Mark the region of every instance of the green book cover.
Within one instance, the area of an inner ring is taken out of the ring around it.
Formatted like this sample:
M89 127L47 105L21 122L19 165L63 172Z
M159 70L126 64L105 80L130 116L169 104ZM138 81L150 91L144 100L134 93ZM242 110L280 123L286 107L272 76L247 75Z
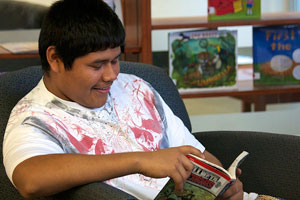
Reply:
M212 89L219 89L232 88L236 87L237 71L237 31L228 31L224 30L220 31L216 30L194 30L196 31L176 32L169 33L169 73L179 91L182 92L187 92Z
M247 20L260 19L261 15L261 1L259 0L208 0L208 20L211 21L233 20L242 20L240 19Z
M168 200L172 199L177 200L200 200L198 199L205 200L213 200L216 198L215 195L214 195L206 190L202 189L198 189L200 188L196 186L191 184L186 184L185 183L183 192L179 193L174 191L175 184L173 180L171 178L169 181L163 189L158 195L155 199L156 200Z

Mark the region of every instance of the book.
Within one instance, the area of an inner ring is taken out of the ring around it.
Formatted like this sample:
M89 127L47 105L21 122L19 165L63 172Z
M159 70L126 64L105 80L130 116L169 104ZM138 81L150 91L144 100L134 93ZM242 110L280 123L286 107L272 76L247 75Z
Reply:
M261 15L261 4L260 0L208 0L208 20L211 21L232 20L247 20L260 19Z
M254 86L279 85L292 85L300 83L300 27L297 23L297 25L287 25L271 26L253 27L253 57L254 79Z
M159 193L154 200L178 199L179 200L189 199L213 200L218 196L223 194L236 179L236 170L238 166L242 163L249 153L244 150L232 163L227 171L222 167L203 159L190 154L186 156L191 160L194 165L194 167L190 176L186 181L184 185L184 191L180 193L175 193L174 189L175 184L171 178L164 187Z
M38 42L10 42L6 43L1 43L0 46L1 46L6 49L10 52L16 54L29 54L38 53Z
M237 31L219 30L195 30L193 31L173 32L169 33L169 74L178 89L180 93L198 92L202 90L231 89L236 88L237 74Z

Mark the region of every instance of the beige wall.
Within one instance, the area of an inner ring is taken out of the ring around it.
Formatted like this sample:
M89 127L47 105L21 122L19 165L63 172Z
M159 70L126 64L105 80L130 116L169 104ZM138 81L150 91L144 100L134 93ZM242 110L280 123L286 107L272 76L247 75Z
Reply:
M57 0L14 0L17 1L21 1L33 3L44 5L48 6L49 5L50 5L55 1Z

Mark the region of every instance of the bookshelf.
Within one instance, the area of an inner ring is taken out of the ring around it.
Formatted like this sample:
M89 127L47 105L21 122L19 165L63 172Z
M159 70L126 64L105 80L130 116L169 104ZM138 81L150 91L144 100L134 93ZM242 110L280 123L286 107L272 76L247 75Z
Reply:
M236 26L251 25L253 26L268 25L300 24L300 12L277 13L267 14L262 14L261 20L248 20L232 21L208 22L207 17L191 17L151 19L151 0L121 0L123 16L123 21L126 31L126 43L122 57L122 60L140 62L152 64L152 31L155 30L171 29L190 28L215 28L223 26ZM242 100L243 106L243 111L251 111L251 104L255 104L255 110L260 111L265 110L266 104L271 103L275 103L296 101L300 101L300 86L289 86L258 88L253 87L252 83L248 81L244 82L241 82L242 86L238 91L224 91L181 95L184 98L214 97L223 96L231 96ZM32 65L32 59L38 65L39 59L37 54L17 55L13 55L0 48L0 65L10 66L10 64L16 64L16 60L20 64L24 65L27 62Z
M128 28L133 28L138 32L135 45L139 46L139 51L134 52L140 57L135 61L152 64L152 31L155 30L176 29L197 28L208 28L213 29L225 26L243 26L247 25L256 26L281 25L296 24L300 24L300 12L272 13L263 13L260 20L223 21L209 22L208 21L206 16L192 17L168 18L151 18L151 0L144 0L140 1L136 0L126 0L127 3L135 1L136 6L134 11L129 13L124 10L125 18L131 17L128 15L138 14L139 19L135 20L138 23L125 26L128 35ZM239 89L235 91L222 91L202 92L191 94L181 94L182 98L196 98L209 97L228 96L240 99L242 102L242 111L251 111L251 104L254 104L254 111L263 111L266 109L266 105L270 103L296 102L300 102L300 85L289 86L259 87L254 87L252 81L241 81ZM252 68L252 64L248 67Z
M265 25L275 25L296 24L300 23L300 12L273 13L267 13L262 15L260 20L246 20L230 21L208 22L207 17L205 16L194 17L166 18L151 18L151 0L144 0L140 1L136 0L126 0L126 2L123 0L123 5L128 4L135 2L136 4L135 10L131 8L130 12L123 10L124 18L132 17L129 15L135 15L139 17L136 24L132 24L125 26L127 33L127 37L130 35L127 29L130 27L132 30L134 26L137 31L138 29L138 36L134 39L140 41L134 44L140 47L139 51L135 52L135 53L140 55L138 61L145 63L152 64L152 31L155 30L173 29L194 28L211 28L211 29L224 26L239 26L250 25L254 26ZM131 44L130 42L127 44Z

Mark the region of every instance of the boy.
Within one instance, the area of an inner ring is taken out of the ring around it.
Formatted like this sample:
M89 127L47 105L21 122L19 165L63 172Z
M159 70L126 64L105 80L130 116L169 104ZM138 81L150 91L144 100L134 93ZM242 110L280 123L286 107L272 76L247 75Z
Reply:
M175 190L182 190L184 182L189 176L193 167L192 163L184 156L191 153L221 165L219 161L202 146L188 131L179 118L174 115L156 91L147 83L138 77L131 75L119 73L120 68L119 64L120 48L125 39L125 33L122 25L116 14L102 0L61 0L52 5L45 19L41 29L39 41L39 49L44 75L39 84L16 105L11 114L5 134L4 147L4 162L8 176L15 186L24 197L28 198L51 195L79 185L97 181L103 181L141 199L153 199L168 180L169 176L176 183ZM222 197L228 199L242 199L243 191L241 182L237 180L226 192Z

